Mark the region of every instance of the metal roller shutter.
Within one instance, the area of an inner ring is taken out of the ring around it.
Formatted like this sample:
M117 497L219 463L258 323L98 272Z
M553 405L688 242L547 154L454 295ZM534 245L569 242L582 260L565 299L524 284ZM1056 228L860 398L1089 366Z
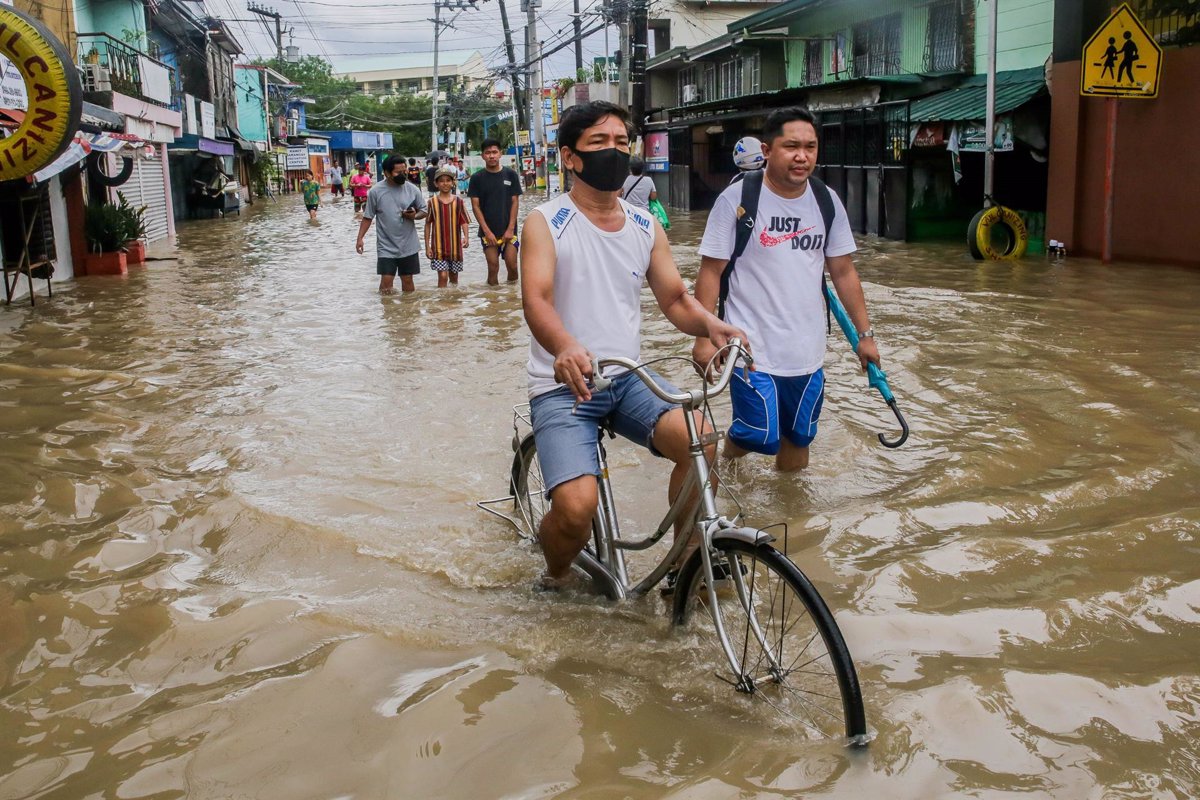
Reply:
M170 211L167 207L164 180L164 164L160 153L156 149L152 158L146 158L142 150L133 156L133 170L127 182L112 191L120 191L131 205L137 206L146 205L145 221L148 242L153 242L168 237L168 223L167 216ZM119 170L119 164L113 164L110 168Z

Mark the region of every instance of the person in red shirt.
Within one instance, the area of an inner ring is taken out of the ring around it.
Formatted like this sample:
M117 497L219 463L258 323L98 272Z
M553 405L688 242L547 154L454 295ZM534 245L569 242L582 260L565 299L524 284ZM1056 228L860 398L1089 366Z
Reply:
M373 184L373 180L367 170L367 165L361 162L358 166L358 172L350 178L350 185L354 203L354 207L356 215L361 214L366 203L368 194Z
M442 167L435 173L434 181L439 193L429 200L429 213L425 227L426 253L438 278L438 287L443 288L450 284L458 285L458 276L463 267L464 252L469 243L469 220L463 199L455 195L457 172L453 167Z

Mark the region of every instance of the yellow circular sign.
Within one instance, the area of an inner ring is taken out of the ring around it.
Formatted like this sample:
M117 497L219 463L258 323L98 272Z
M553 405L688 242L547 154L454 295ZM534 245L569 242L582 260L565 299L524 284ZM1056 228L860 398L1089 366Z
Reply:
M77 71L65 46L38 21L10 6L0 5L0 53L11 61L24 80L28 102L24 120L13 134L0 141L0 180L19 178L32 174L50 163L69 146L79 126L82 108L82 92Z

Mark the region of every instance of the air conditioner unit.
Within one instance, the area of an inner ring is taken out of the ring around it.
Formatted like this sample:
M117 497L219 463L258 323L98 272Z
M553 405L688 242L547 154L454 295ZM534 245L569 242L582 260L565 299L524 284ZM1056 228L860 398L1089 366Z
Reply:
M699 100L699 91L697 85L693 84L689 84L682 87L682 101L684 104L696 102Z
M111 91L112 88L110 71L108 67L97 64L86 64L83 78L83 82L85 91Z
M299 136L299 119L287 119L287 136Z

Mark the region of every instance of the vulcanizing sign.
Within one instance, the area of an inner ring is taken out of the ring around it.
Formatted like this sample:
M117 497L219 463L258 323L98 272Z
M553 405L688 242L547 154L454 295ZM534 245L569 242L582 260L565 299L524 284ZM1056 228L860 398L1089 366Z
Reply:
M28 104L23 121L13 134L0 141L0 180L19 178L32 174L53 161L69 146L80 123L82 97L78 74L64 45L39 22L10 6L0 5L0 54L10 61L24 80Z

